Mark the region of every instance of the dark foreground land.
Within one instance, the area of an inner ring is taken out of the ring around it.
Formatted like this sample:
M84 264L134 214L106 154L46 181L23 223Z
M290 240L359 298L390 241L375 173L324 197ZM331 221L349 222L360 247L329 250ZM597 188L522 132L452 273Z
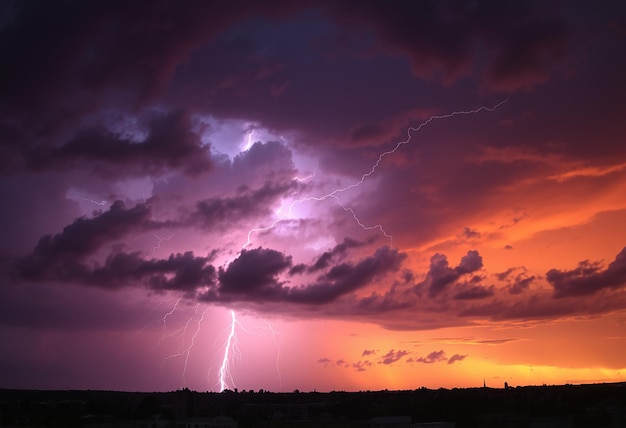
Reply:
M309 427L441 428L451 427L626 427L626 383L548 386L532 386L500 389L486 388L397 391L308 393L274 393L262 391L209 393L194 392L187 389L163 393L143 393L96 391L37 391L0 389L0 427L135 427L158 428Z

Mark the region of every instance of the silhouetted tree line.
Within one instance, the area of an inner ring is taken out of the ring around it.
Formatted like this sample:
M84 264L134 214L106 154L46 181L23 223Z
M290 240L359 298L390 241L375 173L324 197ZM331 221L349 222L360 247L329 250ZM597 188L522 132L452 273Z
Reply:
M137 393L102 391L44 391L0 390L0 427L66 427L97 426L140 426L131 422L150 420L157 417L175 427L175 422L185 418L225 416L236 419L240 427L319 426L340 426L332 421L343 421L341 426L350 426L346 421L355 421L355 427L374 417L395 416L410 416L413 422L454 421L457 427L500 426L522 427L531 426L531 421L543 418L566 418L570 426L592 426L597 427L626 426L626 383L609 384L492 388L444 389L431 390L424 388L409 391L315 392L274 393L265 391L225 391L221 393L196 392L186 389L163 393Z

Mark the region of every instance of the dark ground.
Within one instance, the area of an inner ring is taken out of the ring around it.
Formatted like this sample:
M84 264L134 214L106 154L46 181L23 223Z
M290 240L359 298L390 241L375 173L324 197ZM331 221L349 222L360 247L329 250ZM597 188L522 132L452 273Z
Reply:
M229 423L244 427L373 427L373 420L398 428L405 426L408 419L415 426L425 423L448 422L457 427L626 427L626 383L550 386L531 386L501 389L487 388L394 391L340 392L319 393L312 392L275 393L263 391L227 391L220 393L202 393L185 389L172 392L156 393L100 391L41 391L0 389L0 427L174 427L193 426L192 419L199 426L225 426Z

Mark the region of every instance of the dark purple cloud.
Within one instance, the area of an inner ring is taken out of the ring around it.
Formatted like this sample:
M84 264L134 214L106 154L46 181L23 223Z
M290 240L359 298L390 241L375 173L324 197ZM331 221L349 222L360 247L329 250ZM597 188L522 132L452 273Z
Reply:
M292 266L292 257L276 250L260 248L252 250L243 250L237 259L226 268L219 268L219 289L210 291L201 297L204 300L248 300L260 303L272 301L316 305L323 305L331 303L340 297L371 284L376 280L397 271L406 256L388 247L381 247L372 255L361 260L354 264L344 263L332 266L314 282L289 287L279 276Z
M503 281L507 279L511 273L512 273L517 269L514 267L512 267L503 272L499 272L494 274L494 275L498 280Z
M65 227L61 233L42 237L33 254L44 256L61 256L68 255L79 257L89 254L98 249L105 243L122 237L133 229L141 227L159 226L158 223L151 222L151 210L149 204L138 204L132 208L127 209L123 201L116 201L110 206L108 211L101 212L91 218L82 217L77 219L71 224Z
M295 189L294 182L280 185L269 183L265 183L262 187L252 190L245 188L241 188L239 192L234 196L230 197L214 197L202 200L196 203L196 212L191 215L191 224L198 225L206 229L211 229L229 227L235 226L233 219L243 223L246 219L255 218L264 215L268 215L270 206L289 191Z
M480 238L481 234L476 230L468 227L464 227L461 235L463 238L468 240Z
M112 131L101 127L96 127L80 130L74 138L58 147L38 147L27 153L29 167L38 170L49 168L61 169L76 168L89 168L93 171L108 177L119 177L125 174L140 175L160 175L167 171L180 170L185 174L196 175L210 170L211 164L209 148L203 146L199 136L191 131L189 115L183 112L172 112L151 118L146 125L146 137L133 135L129 130Z
M106 244L122 238L132 232L160 228L169 224L152 221L150 205L146 204L137 204L134 208L127 209L122 201L115 201L110 207L108 211L98 213L92 218L82 217L65 227L61 233L42 237L31 254L23 259L18 263L19 275L25 279L33 280L40 279L60 279L65 276L64 271L71 270L81 271L85 268L81 264L83 258L92 254Z
M495 294L495 286L470 285L464 284L464 285L457 287L457 292L453 298L459 300L466 300L483 299L491 297Z
M210 41L218 32L231 24L234 19L259 12L271 15L287 13L291 9L288 4L276 0L262 6L245 1L219 6L198 1L179 4L168 0L150 8L144 3L124 5L103 1L92 2L88 6L79 1L70 1L56 6L42 0L20 5L16 14L3 28L2 49L6 54L7 64L5 75L14 84L7 88L4 96L17 111L41 109L41 114L58 99L62 107L56 115L76 113L76 109L93 108L97 96L111 102L134 104L153 99L164 86L178 65L186 60L191 52L202 44ZM112 88L123 89L125 93L106 93ZM48 79L41 79L39 73L45 69ZM40 43L43 36L46 40L45 47ZM75 109L68 112L69 105Z
M328 268L331 262L335 259L343 257L346 253L348 249L358 247L364 245L364 243L359 242L353 239L346 237L342 242L338 244L332 249L321 254L317 259L308 269L309 273L318 271L324 269Z
M166 259L143 259L139 253L118 252L108 256L102 264L95 262L89 262L78 259L60 259L42 269L40 264L34 269L28 264L29 260L21 264L28 266L22 270L20 279L27 281L34 281L67 283L85 286L95 286L110 289L124 288L141 286L156 291L175 291L184 292L190 297L194 297L196 288L212 286L216 281L216 270L210 263L212 257L195 257L192 252L171 255Z
M472 72L479 65L474 54L479 45L484 51L484 84L493 89L511 91L531 88L547 80L551 73L551 66L564 58L569 34L565 21L554 9L553 5L537 4L530 2L521 2L514 5L480 1L469 4L465 2L419 2L402 1L389 4L378 1L359 2L359 8L345 2L335 8L340 19L352 25L371 26L387 49L399 51L409 56L415 74L421 77L435 79L449 85Z
M531 284L537 280L537 276L528 274L526 268L522 266L523 267L512 267L503 272L495 273L494 276L500 281L506 281L509 293L514 295L522 293L529 290ZM512 274L517 271L517 276Z
M515 277L513 282L509 286L509 292L512 294L519 294L524 292L528 290L530 286L537 278L535 275L528 276L525 274L520 274Z
M404 357L405 356L409 354L409 352L405 350L400 350L394 351L396 350L392 349L389 351L384 355L379 358L379 363L382 364L389 365L394 363L398 361Z
M447 364L449 364L450 365L456 363L454 362L459 362L464 360L467 356L467 355L454 354L454 355L449 358Z
M346 368L350 367L350 363L343 359L339 359L335 361L335 363L337 366Z
M153 290L160 291L172 290L185 292L190 296L194 296L196 288L212 286L216 281L216 270L210 263L212 257L196 257L191 251L183 254L172 254L166 259L155 259L145 260L136 253L117 253L109 256L101 267L95 268L86 278L80 278L81 284L91 284L108 288L115 288L126 287L130 284L142 284Z
M432 256L430 262L430 266L425 280L416 286L416 292L424 287L428 289L428 296L435 297L444 291L446 287L453 283L463 275L478 271L482 266L482 258L477 251L471 250L462 258L458 266L451 268L448 262L447 256L438 253Z
M425 357L421 357L415 360L418 362L429 364L446 361L447 359L443 350L438 350L440 351L434 351L430 353Z
M341 296L361 288L386 275L398 271L406 255L388 247L382 247L377 249L373 255L362 260L355 264L342 263L331 268L314 283L303 288L295 288L290 290L289 297L291 301L302 303L322 304L331 302Z
M352 366L357 372L363 372L373 365L370 361L366 360L364 361L358 361L357 363L353 363Z
M281 252L270 249L259 248L251 250L243 250L240 254L226 269L219 268L220 293L227 295L232 294L244 299L275 300L283 300L285 291L277 275L289 268L292 264L292 258Z
M572 270L564 270L552 269L546 273L546 278L550 284L554 289L554 297L557 298L592 295L604 289L617 289L626 286L626 246L608 266L605 270L601 270L600 265L586 261L580 262L576 268Z

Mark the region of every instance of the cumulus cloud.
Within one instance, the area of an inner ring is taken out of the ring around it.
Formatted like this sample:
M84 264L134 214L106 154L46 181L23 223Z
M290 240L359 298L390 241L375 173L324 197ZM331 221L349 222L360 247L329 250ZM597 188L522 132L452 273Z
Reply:
M531 284L538 278L534 275L528 276L524 274L519 274L521 275L516 276L515 280L508 286L509 293L514 295L523 293L529 289Z
M429 364L446 361L447 359L443 350L438 350L440 351L434 351L430 353L425 357L421 357L416 359L417 363L418 362Z
M350 363L343 359L339 359L335 361L335 365L346 368L350 367Z
M199 135L191 131L191 125L187 114L180 112L172 112L151 119L147 125L147 138L138 140L124 131L116 133L103 127L94 127L80 131L74 138L58 147L39 147L31 150L28 154L28 165L35 170L48 169L89 168L94 172L109 176L121 176L125 174L140 175L160 175L166 171L179 170L187 174L195 175L208 171L211 166L210 152L208 147L203 147Z
M220 292L224 294L235 294L245 298L253 298L265 300L275 298L281 300L281 296L285 291L277 277L282 272L289 268L292 264L292 258L279 251L260 248L250 250L242 250L239 256L225 268L219 270Z
M464 360L467 356L467 355L454 354L454 355L449 358L447 364L449 364L450 365L456 363L454 362L459 362Z
M320 304L331 302L340 296L358 289L369 284L374 280L390 273L398 271L406 255L388 247L382 247L377 249L373 255L361 260L357 264L342 263L332 267L314 283L306 287L291 289L290 300L296 302Z
M513 295L518 295L528 290L530 286L537 278L536 276L527 274L527 268L523 267L512 267L502 272L494 273L495 277L500 281L506 281L509 293ZM518 272L517 275L513 275L514 272Z
M122 201L115 201L110 207L108 211L102 212L92 218L82 217L65 227L62 232L54 235L46 235L41 238L32 253L18 262L19 275L26 279L35 279L58 278L64 276L63 272L68 270L85 269L79 266L83 258L94 253L106 244L121 238L132 232L160 228L170 224L151 221L151 207L147 204L138 204L128 210Z
M355 363L352 364L352 367L358 372L362 372L366 371L366 369L372 366L372 363L370 361L366 360L364 361L359 361Z
M308 267L308 272L315 272L327 268L330 264L332 260L343 257L346 253L348 249L363 246L364 244L353 239L346 237L342 242L338 244L332 249L321 254L312 265Z
M511 267L505 271L496 273L494 274L498 280L503 281L507 279L511 273L515 271L516 269L515 267Z
M474 250L470 250L461 260L458 266L453 268L449 266L447 256L438 253L432 256L430 262L430 266L425 280L416 286L416 292L425 286L428 290L428 296L433 297L438 295L463 275L474 272L483 267L482 258L478 252Z
M84 286L94 286L111 289L142 286L157 291L180 291L192 298L195 294L195 290L200 287L211 286L216 282L216 270L210 263L212 257L197 257L191 252L172 254L166 259L154 259L146 260L138 253L130 253L119 252L110 255L103 263L66 259L49 266L44 270L39 270L36 277L31 269L23 272L23 280L33 280L72 283Z
M196 210L191 217L191 223L202 227L208 229L222 228L232 224L232 219L236 218L240 221L244 221L247 219L269 214L269 210L270 206L289 191L295 188L293 183L277 184L266 182L262 187L252 190L245 188L240 189L239 194L231 197L214 197L202 200L196 203Z
M467 240L469 240L476 239L481 237L481 235L477 230L469 228L470 227L464 227L461 237Z
M605 270L601 270L600 264L584 261L580 262L576 268L572 270L563 270L551 269L546 274L546 278L554 290L554 298L560 298L574 296L592 295L604 289L616 289L626 286L626 246L608 266Z
M190 296L194 296L196 288L214 285L216 278L216 269L210 263L211 257L196 257L191 251L183 254L172 254L166 259L157 259L145 260L136 253L117 253L108 257L103 266L96 268L86 277L79 280L84 284L92 284L109 288L117 288L139 283L158 291L172 290L185 292Z
M392 364L398 361L404 357L405 356L409 354L409 352L405 350L400 350L396 351L392 349L389 351L384 355L379 358L379 364L383 364L388 365Z

